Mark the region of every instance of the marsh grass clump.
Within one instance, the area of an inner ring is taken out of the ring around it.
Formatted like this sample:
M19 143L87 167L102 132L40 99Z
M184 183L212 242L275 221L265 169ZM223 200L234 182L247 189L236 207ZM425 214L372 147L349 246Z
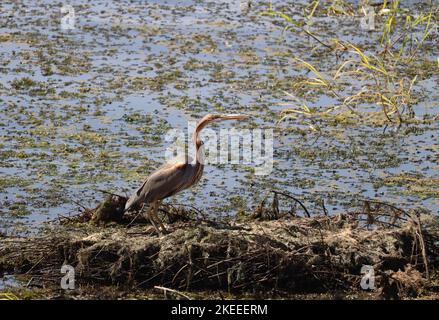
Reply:
M309 36L316 45L317 59L313 59L313 55L302 59L291 53L285 53L300 68L310 75L298 79L289 89L283 92L293 101L290 106L281 112L281 121L286 120L300 121L314 131L319 131L314 122L321 120L330 125L337 123L379 125L409 123L422 123L425 119L416 118L414 106L419 103L422 96L417 91L417 82L429 76L434 76L436 67L430 61L437 51L432 39L437 36L437 13L432 6L425 12L420 12L416 15L406 8L401 7L400 1L385 2L377 7L376 22L382 29L375 41L354 42L326 36L322 30L307 22L315 15L354 15L354 8L345 1L325 2L313 1L304 11L304 17L294 19L289 15L272 7L261 14L280 17L286 24L283 32L289 31L299 35ZM306 100L313 95L334 97L339 103L327 106L321 106L318 111L313 111ZM367 3L357 9L360 15ZM319 35L313 33L312 28L320 31ZM323 64L321 58L322 54L326 57ZM376 36L378 32L372 32L370 36ZM423 51L429 53L424 56Z
M11 83L11 85L14 89L19 90L27 89L31 87L33 87L37 85L37 82L28 77L24 77L19 79L14 79Z
M166 71L158 72L157 76L149 77L142 77L138 76L136 77L132 77L127 80L127 85L128 89L136 91L144 90L148 88L153 91L160 91L164 90L167 85L174 83L182 77L182 72L179 70L175 70L173 71Z
M27 92L31 96L52 96L56 94L56 90L49 83L41 81L35 81L28 77L24 77L19 79L15 79L11 81L11 87L20 92Z
M431 197L435 198L439 198L439 178L431 177L425 177L421 175L413 175L401 173L399 174L389 176L384 179L384 183L388 185L403 186L405 187L404 193L408 195L417 195L423 198L429 198Z

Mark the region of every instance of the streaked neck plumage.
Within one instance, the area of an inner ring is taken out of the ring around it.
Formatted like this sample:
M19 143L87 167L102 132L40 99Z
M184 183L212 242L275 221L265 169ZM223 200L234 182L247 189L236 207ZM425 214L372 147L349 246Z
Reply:
M212 119L211 115L206 115L208 116L203 117L198 123L194 131L192 138L192 140L196 147L195 165L200 165L204 166L204 145L199 136L199 135L201 131L208 123L212 121Z
M194 144L195 142L196 149L196 153L195 158L192 163L194 170L193 181L191 181L191 184L197 183L200 180L204 170L204 145L200 138L199 137L199 133L201 129L206 125L200 126L201 122L200 122L194 132L193 139Z

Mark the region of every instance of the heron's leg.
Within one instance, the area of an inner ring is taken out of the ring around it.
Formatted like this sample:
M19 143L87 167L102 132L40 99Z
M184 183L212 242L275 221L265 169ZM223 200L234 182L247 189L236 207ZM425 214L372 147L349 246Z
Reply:
M156 223L153 218L153 214L155 203L151 203L145 214L146 216L149 220L155 229L158 232L159 236L161 232L160 231Z
M167 233L167 231L161 220L157 215L158 209L161 203L161 200L159 200L155 202L154 211L154 217L159 224L162 229L163 233Z

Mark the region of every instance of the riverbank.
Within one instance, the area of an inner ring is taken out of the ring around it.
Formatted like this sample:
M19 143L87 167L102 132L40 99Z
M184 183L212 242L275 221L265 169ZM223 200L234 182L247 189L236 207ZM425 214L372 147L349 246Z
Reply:
M124 216L120 221L101 224L92 223L90 212L85 212L53 225L40 234L27 238L7 237L0 242L0 273L13 275L23 284L14 288L4 288L2 294L9 293L18 298L151 298L219 298L223 297L262 298L330 299L334 298L399 299L435 297L438 287L437 279L439 230L437 217L425 213L419 216L394 208L370 204L363 209L332 217L324 215L309 217L278 212L277 216L267 214L270 209L264 208L251 217L220 221L191 216L181 208L173 208L172 223L167 223L169 234L158 236L150 225L139 216ZM75 289L63 291L60 287L62 265L74 267ZM366 279L372 267L374 280ZM171 210L165 206L162 211Z

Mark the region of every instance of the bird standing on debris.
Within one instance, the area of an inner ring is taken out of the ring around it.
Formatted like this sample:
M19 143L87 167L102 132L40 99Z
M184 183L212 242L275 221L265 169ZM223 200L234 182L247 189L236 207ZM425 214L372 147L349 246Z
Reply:
M127 201L125 207L125 212L140 206L142 211L145 205L150 205L145 214L158 233L166 233L166 229L157 214L158 208L162 200L190 187L198 182L203 174L204 164L203 158L204 154L203 143L199 137L199 134L206 125L214 121L233 120L243 120L249 116L238 114L224 114L216 115L208 114L199 121L193 134L192 139L196 147L196 155L193 161L191 157L187 157L184 161L174 159L160 167L157 171L153 172ZM161 230L157 227L160 226Z

